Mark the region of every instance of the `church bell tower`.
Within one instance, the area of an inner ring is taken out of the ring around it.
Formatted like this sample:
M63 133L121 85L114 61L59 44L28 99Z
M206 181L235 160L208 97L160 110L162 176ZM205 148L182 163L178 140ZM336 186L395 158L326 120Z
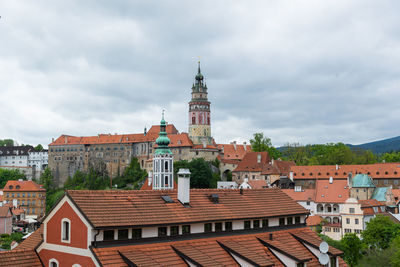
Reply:
M201 72L200 65L200 60L198 63L198 72L195 78L195 82L192 87L191 100L189 103L189 136L192 141L195 145L212 145L211 128L210 103L207 97L207 87L204 81L204 77Z

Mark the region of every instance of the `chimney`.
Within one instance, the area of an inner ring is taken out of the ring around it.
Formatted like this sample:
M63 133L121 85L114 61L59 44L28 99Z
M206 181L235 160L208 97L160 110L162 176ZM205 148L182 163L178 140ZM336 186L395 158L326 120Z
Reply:
M261 154L257 154L257 163L261 163Z
M336 164L336 170L339 170L339 166L340 165Z
M151 186L152 184L153 172L151 171L149 171L148 184L148 186Z
M147 128L145 126L144 131L144 136L146 136L147 132Z
M65 136L65 144L69 143L68 142L68 138L69 137Z
M329 183L332 184L333 183L333 179L332 175L329 179Z
M350 171L347 178L347 183L348 187L350 187L352 180L352 174Z
M236 151L237 147L236 146L236 141L233 141L234 150Z
M247 144L248 143L244 142L243 141L244 151L247 151Z
M240 187L240 194L243 195L243 189L244 188Z
M271 240L272 242L273 238L273 233L270 233L269 236L269 240Z
M55 138L54 140L54 136L52 139L52 142L54 142Z
M290 171L289 176L290 180L293 181L293 171Z
M189 204L190 198L190 174L191 174L189 169L179 169L178 174L177 172L178 178L178 200L183 204Z
M275 164L274 163L274 159L272 157L271 161L271 165Z

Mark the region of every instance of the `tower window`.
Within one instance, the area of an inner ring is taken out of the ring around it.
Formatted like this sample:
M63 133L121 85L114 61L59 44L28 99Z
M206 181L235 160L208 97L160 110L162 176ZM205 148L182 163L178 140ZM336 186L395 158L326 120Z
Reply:
M165 176L165 184L167 187L169 183L168 182L168 176Z
M70 220L66 218L62 219L62 242L70 243Z
M192 124L195 124L195 117L192 117Z
M168 169L168 161L166 161L165 164L165 170L167 173Z

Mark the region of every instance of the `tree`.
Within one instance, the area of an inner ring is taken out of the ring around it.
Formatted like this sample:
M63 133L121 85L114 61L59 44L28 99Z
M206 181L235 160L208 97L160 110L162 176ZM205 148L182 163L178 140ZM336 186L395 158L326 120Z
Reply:
M132 159L129 165L124 171L122 175L118 177L113 179L112 182L113 184L118 186L118 188L125 188L129 187L130 188L139 189L140 186L143 182L148 176L146 170L141 169L140 164L137 158L132 158Z
M46 190L53 190L54 188L54 180L53 175L49 167L47 167L42 174L39 181L40 181L40 184L42 184Z
M342 247L344 253L343 258L351 267L356 266L358 261L360 260L362 256L361 252L362 246L362 242L355 233L348 233L341 239L341 243Z
M217 182L220 178L219 174L215 173L213 174L211 167L210 168L211 163L207 162L202 158L197 158L189 162L185 160L178 161L174 162L175 177L180 168L187 168L190 170L191 174L190 184L191 188L216 188Z
M396 236L400 234L400 225L396 224L387 217L382 215L378 215L367 223L367 227L362 233L363 242L368 245L374 249L387 249L392 241Z
M33 150L38 151L42 151L44 149L42 145L40 144L39 144L33 148L35 149Z
M2 139L4 140L0 140L0 146L14 146L14 140L10 139Z
M265 138L263 133L255 133L250 141L252 149L252 151L257 152L267 151L268 152L270 157L274 159L276 159L280 157L280 153L276 148L272 146L271 139L266 137Z
M0 188L4 188L4 187L9 180L16 180L21 179L25 180L26 178L24 174L23 174L18 170L12 170L4 169L0 169Z

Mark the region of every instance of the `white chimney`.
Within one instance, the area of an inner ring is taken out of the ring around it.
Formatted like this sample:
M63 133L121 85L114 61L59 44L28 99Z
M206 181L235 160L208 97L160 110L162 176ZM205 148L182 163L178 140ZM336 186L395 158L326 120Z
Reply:
M293 171L290 171L289 176L289 177L292 182L294 178L293 177Z
M153 173L152 171L149 171L148 184L148 186L151 186L152 185Z
M257 163L261 163L261 154L258 154L257 157Z
M333 183L333 179L332 175L329 179L329 183L332 184Z
M177 172L178 178L178 200L183 204L188 204L190 201L190 174L191 174L189 169L179 169L178 174Z
M339 170L339 166L340 165L336 164L336 170Z
M244 150L245 151L247 151L247 146L246 142L243 142Z
M275 164L274 163L274 159L271 159L271 165Z
M236 141L233 141L234 150L236 151L237 147L236 146Z

